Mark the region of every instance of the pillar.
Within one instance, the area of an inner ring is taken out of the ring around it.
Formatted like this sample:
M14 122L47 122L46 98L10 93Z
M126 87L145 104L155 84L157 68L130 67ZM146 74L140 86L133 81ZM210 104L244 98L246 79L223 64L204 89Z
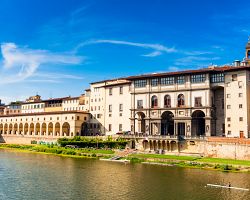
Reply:
M211 119L205 119L205 136L207 137L211 136Z

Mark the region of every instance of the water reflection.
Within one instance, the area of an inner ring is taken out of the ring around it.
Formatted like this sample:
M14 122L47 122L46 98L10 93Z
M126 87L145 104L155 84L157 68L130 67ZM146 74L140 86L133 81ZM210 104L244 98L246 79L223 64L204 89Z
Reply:
M189 169L146 165L140 164L133 165L129 164L125 165L120 163L112 163L87 159L76 159L39 154L17 153L0 150L0 199L49 199L53 200L60 199L103 199L115 200L160 199L186 199L200 199L211 199L215 200L220 199L233 199L242 200L248 199L249 192L216 188L208 188L204 186L208 183L217 183L219 184L231 182L232 186L250 188L250 175L241 173L225 173L213 171L207 171L195 169Z

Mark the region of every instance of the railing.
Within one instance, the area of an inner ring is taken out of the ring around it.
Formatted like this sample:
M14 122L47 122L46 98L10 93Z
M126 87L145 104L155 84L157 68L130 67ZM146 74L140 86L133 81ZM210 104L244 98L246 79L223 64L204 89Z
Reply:
M150 135L143 133L137 133L135 134L130 134L124 135L120 135L120 137L129 139L136 138L154 139L175 139L180 141L183 140L188 140L186 139L191 140L191 139L198 140L203 140L207 138L204 136L186 136L170 135Z

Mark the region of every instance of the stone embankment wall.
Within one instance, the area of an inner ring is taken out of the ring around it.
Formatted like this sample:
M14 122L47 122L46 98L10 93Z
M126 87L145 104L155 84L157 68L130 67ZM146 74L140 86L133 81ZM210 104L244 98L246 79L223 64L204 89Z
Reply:
M136 147L137 149L142 151L145 153L155 153L153 152L161 153L164 149L164 154L185 155L194 155L207 157L220 158L234 159L243 160L250 160L250 139L231 138L213 137L208 137L203 140L194 140L190 139L180 142L176 141L176 143L170 142L171 148L169 148L169 145L162 145L164 140L153 140L153 142L149 141L147 142L153 144L157 144L156 146L150 145L146 146L146 145L142 143L146 140L137 140Z
M204 151L205 156L209 157L226 158L244 160L250 160L250 139L232 138L227 138L209 137L207 139Z
M37 141L37 143L41 142L52 143L52 142L54 143L56 142L58 138L48 137L29 137L25 136L27 137L21 136L1 136L0 134L0 143L3 142L9 144L31 144L32 141Z

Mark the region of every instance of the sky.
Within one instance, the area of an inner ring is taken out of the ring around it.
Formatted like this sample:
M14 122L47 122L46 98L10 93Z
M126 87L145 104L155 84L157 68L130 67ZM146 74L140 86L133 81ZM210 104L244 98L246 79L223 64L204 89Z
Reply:
M0 0L0 91L0 98L5 103L17 100L24 100L29 96L40 94L43 99L56 97L77 96L83 93L85 89L89 88L89 83L102 80L140 74L203 68L212 64L217 65L231 64L236 59L240 60L244 58L245 48L250 32L250 1L232 0L211 0L207 1L187 0L87 0Z

